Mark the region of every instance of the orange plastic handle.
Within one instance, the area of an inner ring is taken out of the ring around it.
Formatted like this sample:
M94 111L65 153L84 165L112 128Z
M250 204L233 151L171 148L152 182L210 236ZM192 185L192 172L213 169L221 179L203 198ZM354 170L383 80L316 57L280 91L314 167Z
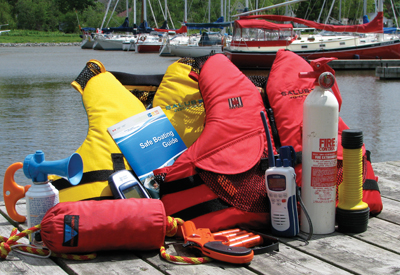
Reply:
M26 196L25 194L31 185L28 185L24 187L17 184L14 179L15 172L23 167L23 162L18 162L13 164L8 167L5 173L3 187L3 195L6 208L9 217L18 222L25 222L26 217L18 214L15 207L18 200Z

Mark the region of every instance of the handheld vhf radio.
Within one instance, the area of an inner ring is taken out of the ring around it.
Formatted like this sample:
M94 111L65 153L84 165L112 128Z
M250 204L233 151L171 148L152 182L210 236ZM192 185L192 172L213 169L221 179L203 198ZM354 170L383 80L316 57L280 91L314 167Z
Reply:
M282 146L280 149L280 158L287 157L283 159L283 167L281 159L277 159L275 164L274 156L271 139L266 119L264 112L261 112L261 115L267 137L268 147L268 151L269 167L266 171L265 176L267 193L270 201L272 233L273 235L287 237L295 237L299 232L299 226L297 206L296 195L296 183L295 179L296 175L293 167L295 153L292 146Z

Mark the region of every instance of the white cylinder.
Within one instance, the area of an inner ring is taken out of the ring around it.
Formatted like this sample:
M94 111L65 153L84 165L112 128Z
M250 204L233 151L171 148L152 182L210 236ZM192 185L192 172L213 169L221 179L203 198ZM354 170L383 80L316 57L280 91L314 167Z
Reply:
M46 182L40 183L34 182L25 194L27 210L27 218L28 228L40 224L44 216L49 209L59 203L59 192L50 182Z
M337 145L339 112L338 102L331 90L316 86L314 90L308 95L304 103L303 112L302 162L302 180L301 197L308 213L311 219L314 234L328 234L335 231L336 186L337 172ZM301 231L308 233L310 232L309 224L303 209L301 212Z

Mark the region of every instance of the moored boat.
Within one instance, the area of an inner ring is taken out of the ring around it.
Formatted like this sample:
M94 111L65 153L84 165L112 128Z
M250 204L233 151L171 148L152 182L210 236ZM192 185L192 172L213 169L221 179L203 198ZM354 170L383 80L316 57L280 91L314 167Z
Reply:
M137 41L135 45L135 49L136 53L159 53L161 46L162 48L163 42L162 35L159 35L158 32L153 31L148 34L144 33L139 36Z
M216 53L223 53L223 43L225 38L218 32L203 32L198 42L184 44L180 44L170 45L171 53L174 55L181 57L198 57Z
M400 37L396 34L387 35L383 33L383 12L379 11L373 20L368 23L357 25L329 25L287 16L267 15L260 15L242 16L239 20L235 20L233 37L230 45L224 48L224 54L235 64L241 68L270 68L274 60L277 50L282 48L290 50L307 59L316 59L322 57L335 57L339 59L400 59ZM334 32L329 34L323 33L316 35L298 37L295 33L292 24L277 24L266 20L272 20L281 22L285 22L289 21L302 24L317 29Z

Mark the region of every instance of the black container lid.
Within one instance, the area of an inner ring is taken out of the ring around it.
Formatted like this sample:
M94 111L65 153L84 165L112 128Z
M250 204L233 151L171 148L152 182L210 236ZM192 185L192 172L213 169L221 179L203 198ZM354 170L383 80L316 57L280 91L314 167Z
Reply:
M363 143L363 135L362 131L358 130L346 129L348 130L343 130L342 135L342 144L343 148L348 149L357 149L362 147Z

